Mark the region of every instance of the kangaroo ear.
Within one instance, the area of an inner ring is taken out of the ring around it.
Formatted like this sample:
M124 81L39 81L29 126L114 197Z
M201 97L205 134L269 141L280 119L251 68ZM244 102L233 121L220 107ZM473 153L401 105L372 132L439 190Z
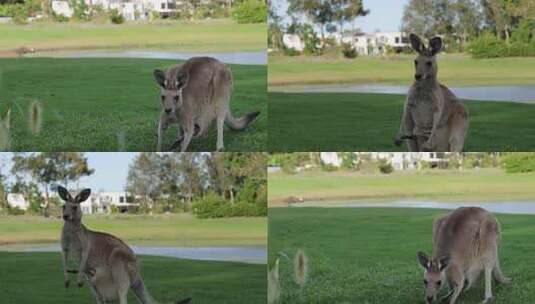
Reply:
M437 36L437 37L432 38L429 43L431 53L433 56L437 54L441 51L443 46L443 42L442 38Z
M441 271L445 269L449 264L451 260L451 256L447 255L448 256L444 256L439 259L439 270Z
M76 196L75 201L76 203L80 203L85 201L86 200L87 200L91 193L91 190L89 189L84 189Z
M417 254L418 260L421 266L426 269L429 269L430 265L429 258L426 254L420 251Z
M61 186L57 186L57 190L60 197L62 199L65 201L72 202L73 200L72 196L70 194L67 189Z
M160 87L165 88L165 81L166 77L165 72L161 70L155 69L153 73L154 77L154 78L156 82Z
M418 53L422 53L425 49L425 48L420 38L420 37L413 33L411 33L409 37L411 44L412 48Z
M178 72L175 85L177 90L180 89L184 88L187 84L189 79L189 74L181 71L179 72Z

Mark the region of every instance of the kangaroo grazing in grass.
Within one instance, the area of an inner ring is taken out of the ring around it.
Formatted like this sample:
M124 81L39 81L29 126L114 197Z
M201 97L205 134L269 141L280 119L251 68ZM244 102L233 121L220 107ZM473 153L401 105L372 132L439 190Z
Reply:
M90 283L90 287L97 303L104 303L112 301L118 301L122 304L127 303L127 293L130 288L141 303L147 304L156 303L147 290L141 277L137 259L131 248L118 238L112 235L87 229L81 222L82 214L80 208L80 203L88 199L91 193L90 189L84 189L74 199L64 187L58 186L58 194L65 202L63 209L64 224L61 237L61 249L65 288L69 286L68 273L77 273L77 283L79 287L83 286L84 275ZM72 255L79 264L77 271L67 270L68 255ZM188 298L177 303L183 304L190 303L192 299Z
M172 146L171 150L179 145L182 152L186 150L192 138L204 135L215 120L217 131L217 150L222 151L224 147L223 136L223 131L225 123L232 130L243 130L259 115L259 111L251 112L240 118L234 118L230 111L229 103L233 85L233 79L231 71L226 65L214 58L206 57L193 57L181 65L172 66L168 71L154 70L155 81L159 85L161 93L160 95L163 106L158 125L158 139L157 150L161 151L163 132L173 123L180 124L178 139Z
M441 51L443 43L441 37L435 37L430 40L428 49L417 35L411 33L410 38L412 47L419 54L414 62L415 66L415 80L410 89L405 103L399 130L395 140L395 145L400 146L403 139L407 139L408 148L410 152L432 151L437 152L462 152L468 127L468 116L467 111L461 101L445 86L439 83L437 79L437 66L436 55Z
M434 254L432 258L419 251L417 255L420 264L425 270L424 277L425 299L427 304L435 301L442 287L448 285L450 290L445 299L451 296L449 304L454 304L463 289L468 289L477 279L481 272L484 272L485 284L485 294L484 303L488 303L492 298L491 281L493 277L497 282L507 284L511 280L504 276L500 268L498 253L498 248L500 240L500 226L496 218L486 210L476 207L462 207L435 221L433 229L433 246Z

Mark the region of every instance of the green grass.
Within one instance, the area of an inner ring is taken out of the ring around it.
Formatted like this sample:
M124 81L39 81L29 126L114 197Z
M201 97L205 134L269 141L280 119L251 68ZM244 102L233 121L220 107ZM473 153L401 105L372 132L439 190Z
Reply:
M405 147L396 147L393 142L399 127L405 96L385 94L329 93L268 93L270 120L268 146L270 151L408 151ZM464 149L466 151L535 151L535 125L532 121L535 116L535 105L505 102L468 101L464 103L468 110L470 126Z
M271 263L282 250L292 258L297 249L302 248L308 256L309 265L308 281L301 290L293 281L293 263L281 257L282 303L423 303L423 272L416 259L416 252L421 249L429 253L432 249L432 223L435 218L447 212L429 209L324 208L270 208L269 213L269 255ZM531 303L535 293L535 265L531 263L535 245L533 238L535 231L535 216L523 215L496 215L502 226L502 242L500 250L500 263L505 274L514 280L510 286L494 285L493 290L495 298L494 303ZM474 286L461 294L460 303L480 303L484 296L484 287L481 280Z
M318 200L333 201L350 200L355 201L386 200L399 199L457 201L478 201L483 202L504 201L535 200L535 174L507 174L498 169L460 170L431 170L419 172L397 172L388 175L380 174L364 174L344 172L306 172L294 175L289 175L281 173L268 174L269 202L270 206L282 205L283 199L292 196L302 197L310 201Z
M170 303L188 296L193 297L193 303L266 303L266 274L265 265L254 265L239 263L213 262L187 260L149 256L139 256L142 276L152 296L165 303ZM0 294L3 303L94 303L94 299L86 282L82 288L78 288L75 283L76 278L72 274L70 287L66 290L63 285L63 277L59 253L10 253L0 252ZM138 303L131 291L129 297L129 303Z
M0 107L5 108L6 101L14 103L12 117L12 136L11 149L17 151L154 151L156 147L156 128L161 106L159 99L159 90L153 79L152 73L155 68L167 68L179 62L174 60L130 59L60 59L40 58L0 59ZM244 131L238 132L225 130L225 149L229 151L265 151L267 137L266 66L231 65L235 79L234 90L230 101L232 113L236 116L241 116L252 110L262 110L260 117ZM35 98L41 100L43 107L43 127L41 133L35 137L28 130L28 107ZM204 137L192 140L189 151L214 151L216 147L216 134L215 128ZM177 128L173 127L166 132L163 148L168 150L176 138Z
M174 214L170 215L138 216L83 216L83 223L90 229L110 233L119 237L131 245L172 246L244 246L248 245L265 246L267 241L267 235L266 218L242 218L208 219L204 220L198 219L188 214ZM47 219L37 216L5 216L0 218L0 245L19 245L39 243L58 243L63 223L61 219Z
M84 23L33 23L25 26L4 24L0 25L0 51L12 50L23 46L35 48L37 51L56 50L105 49L132 48L168 49L184 51L199 51L203 52L226 51L261 51L266 49L266 24L236 24L233 20L224 19L203 21L185 22L173 21L169 22L141 23L128 23L120 25Z
M276 90L276 86L287 85L318 84L338 84L342 83L361 84L377 83L399 85L408 85L413 82L414 68L414 55L406 55L381 58L360 57L354 60L320 57L287 57L274 55L269 57L269 87ZM487 85L533 85L535 81L535 60L531 58L472 59L466 56L458 55L440 55L438 59L439 72L438 76L440 81L449 86Z

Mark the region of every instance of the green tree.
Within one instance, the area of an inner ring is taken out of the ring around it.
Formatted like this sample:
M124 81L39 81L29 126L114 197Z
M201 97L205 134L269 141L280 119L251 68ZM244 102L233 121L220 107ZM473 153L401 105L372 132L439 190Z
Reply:
M141 202L143 208L146 209L148 205L154 203L155 199L160 195L161 187L161 182L160 178L161 176L160 157L158 153L143 152L136 156L136 157L129 167L127 178L126 190L133 194L142 196L143 200Z
M21 176L27 175L31 177L33 181L41 186L44 192L44 198L43 215L47 218L49 215L48 210L50 205L49 194L52 185L56 183L63 183L67 185L69 181L76 181L83 176L89 176L95 171L88 168L86 159L83 153L75 152L43 152L41 153L15 153L12 158L13 164L11 170L12 174L17 175L21 181Z

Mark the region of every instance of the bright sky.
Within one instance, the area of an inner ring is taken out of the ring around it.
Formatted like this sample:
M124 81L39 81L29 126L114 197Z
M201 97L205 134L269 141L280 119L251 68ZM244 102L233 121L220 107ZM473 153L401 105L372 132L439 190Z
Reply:
M370 10L370 12L367 16L358 18L355 25L365 32L373 32L378 29L383 32L399 31L400 26L403 13L403 8L409 0L363 0L364 8ZM272 2L276 7L278 15L282 16L286 15L286 10L288 5L287 0L273 0Z
M129 165L138 153L119 153L115 152L111 153L99 152L89 152L84 154L88 159L89 167L95 169L95 173L89 177L80 180L80 187L87 187L97 191L101 190L110 191L120 191L124 190ZM5 175L9 175L9 171L11 167L11 161L12 153L6 152L2 152L0 155L0 162L4 165L0 168Z

